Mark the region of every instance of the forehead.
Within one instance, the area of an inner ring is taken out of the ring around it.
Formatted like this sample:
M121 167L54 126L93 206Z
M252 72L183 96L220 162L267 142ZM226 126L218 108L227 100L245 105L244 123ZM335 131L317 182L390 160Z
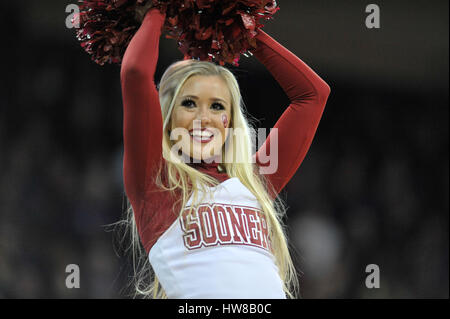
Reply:
M218 76L193 76L186 81L182 87L180 91L180 96L188 95L192 95L201 98L215 98L222 99L230 103L231 98L230 94L229 89L226 82L222 78Z

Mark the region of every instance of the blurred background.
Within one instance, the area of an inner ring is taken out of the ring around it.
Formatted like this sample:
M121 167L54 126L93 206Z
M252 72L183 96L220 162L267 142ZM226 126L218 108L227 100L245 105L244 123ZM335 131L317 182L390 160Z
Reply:
M368 29L365 25L367 2L318 0L297 1L279 0L281 9L272 21L266 21L264 30L302 59L328 83L332 90L316 136L305 160L282 194L289 207L286 221L300 274L302 298L449 298L449 260L448 205L449 201L448 134L448 1L376 1L381 11L380 29ZM132 274L129 259L118 252L114 233L107 225L121 220L125 207L122 173L122 101L118 65L97 66L81 48L75 37L75 30L65 28L66 6L76 1L1 1L0 8L2 31L2 71L0 92L0 298L128 298L126 287ZM272 128L290 102L277 83L257 59L242 57L237 75L248 111L266 128ZM156 81L171 63L182 58L174 40L162 38ZM80 289L67 289L65 284L67 264L77 264L81 269ZM366 284L366 265L377 264L380 270L380 289L367 289Z

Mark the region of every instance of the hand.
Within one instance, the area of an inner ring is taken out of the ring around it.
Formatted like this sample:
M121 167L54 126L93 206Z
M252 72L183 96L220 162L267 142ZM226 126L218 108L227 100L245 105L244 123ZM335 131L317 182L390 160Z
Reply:
M145 5L141 5L137 4L135 10L135 17L141 24L146 14L153 6L153 2L152 0L148 0L146 4Z

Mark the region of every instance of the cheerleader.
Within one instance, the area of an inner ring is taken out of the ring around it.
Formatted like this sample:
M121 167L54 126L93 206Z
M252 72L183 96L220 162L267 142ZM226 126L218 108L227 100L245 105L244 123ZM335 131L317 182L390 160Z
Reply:
M212 62L187 59L171 64L165 71L158 86L153 81L159 53L159 41L166 14L153 7L146 12L138 30L133 37L124 54L120 72L124 112L124 186L130 205L130 218L148 262L145 275L153 274L147 286L138 285L138 292L152 298L282 298L296 298L298 282L282 221L285 209L278 195L298 169L311 144L330 92L329 86L300 59L259 28L256 38L258 47L252 53L270 72L290 99L290 103L260 149L253 155L250 123L244 115L242 98L236 78L227 68ZM275 172L265 174L261 157L266 154L278 164ZM271 143L276 143L278 157L270 157ZM229 158L230 153L238 154L243 160L236 162ZM174 134L174 130L180 130L186 134ZM244 134L232 134L231 129ZM276 130L278 139L271 136Z

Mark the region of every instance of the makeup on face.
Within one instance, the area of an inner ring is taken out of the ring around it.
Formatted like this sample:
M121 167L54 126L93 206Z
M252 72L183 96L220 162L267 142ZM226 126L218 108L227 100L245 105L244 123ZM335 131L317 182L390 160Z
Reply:
M224 128L227 128L228 124L228 119L227 115L223 114L222 117L222 122L224 126Z
M218 76L199 76L190 77L183 86L180 92L180 99L171 116L171 125L172 129L181 128L188 130L190 136L189 143L185 140L181 138L181 146L185 153L193 158L206 158L211 155L211 150L220 150L225 142L226 130L230 125L231 121L230 107L231 108L230 96L226 82Z

